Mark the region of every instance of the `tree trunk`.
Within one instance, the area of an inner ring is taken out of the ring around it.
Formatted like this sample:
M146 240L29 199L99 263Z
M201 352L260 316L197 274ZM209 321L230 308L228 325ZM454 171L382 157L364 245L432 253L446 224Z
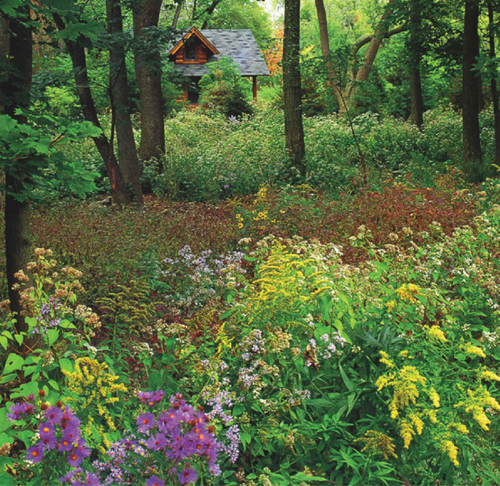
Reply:
M130 114L129 97L129 90L125 59L125 50L121 41L112 39L109 54L110 58L109 91L112 113L116 130L119 166L122 173L125 184L129 184L133 188L135 201L142 205L143 199L139 164ZM123 32L122 12L119 0L106 0L106 6L108 26L108 34L121 36Z
M498 91L495 74L493 74L490 82L494 117L495 148L495 152L494 163L498 166L500 166L500 111ZM489 53L492 60L496 59L494 24L494 12L491 0L488 3L489 29Z
M344 101L340 86L337 86L338 81L333 64L330 53L329 39L327 19L326 12L323 0L315 0L319 26L321 50L325 63L327 82L327 88L331 89L333 94L339 105L341 111L345 110Z
M161 81L162 67L161 54L159 50L153 48L144 30L145 28L156 27L158 23L162 0L141 0L133 14L133 23L134 37L136 41L135 56L135 66L140 98L141 132L140 153L141 160L148 160L153 157L160 158L165 152L165 141Z
M71 58L77 91L85 120L89 121L95 126L102 130L98 117L90 85L86 62L86 56L84 48L78 41L72 41L66 38L65 42L68 52ZM103 132L100 137L94 137L93 140L106 166L108 176L110 180L112 199L114 203L124 205L130 204L130 200L124 180L113 151L108 139ZM58 14L54 14L53 18L59 30L64 30L66 27L63 20Z
M306 169L304 161L305 153L304 133L302 119L302 112L300 62L299 48L300 42L300 0L285 0L284 36L283 55L283 80L285 127L286 149L294 167L303 178L306 174Z
M366 82L370 73L375 59L384 38L388 38L403 31L407 28L404 24L391 30L387 31L387 17L389 16L390 10L395 0L390 0L386 6L383 14L377 26L373 35L361 39L351 50L348 69L348 73L350 80L344 95L346 112L349 108L351 103L354 103L354 108L358 108L361 104L356 98L356 92L360 84ZM355 68L356 62L356 56L359 50L366 44L370 44L365 54L363 62L357 73Z
M480 80L476 75L475 65L479 54L479 37L478 30L479 8L479 0L467 0L465 4L463 58L463 156L464 170L468 177L473 182L478 182L483 178L482 169L482 157L480 141L479 114L479 104L481 87Z
M13 289L14 284L18 282L13 275L21 269L26 269L30 256L30 206L27 200L20 202L15 196L22 194L24 187L24 180L6 171L5 178L6 191L5 202L5 238L7 277L9 293L10 307L16 318L16 332L27 332L29 327L24 318L20 315L21 307L19 291ZM0 90L5 98L2 100L4 113L14 118L20 123L27 123L26 117L14 114L16 109L29 106L32 80L32 31L27 25L30 19L29 14L29 8L23 6L19 11L23 15L7 22L6 19L2 19L2 29L8 26L9 40L1 43L9 48L9 63L8 77Z
M184 0L179 0L177 4L173 19L172 24L172 28L175 29L177 28L177 24L179 19Z
M408 46L410 51L409 56L409 71L411 108L410 121L420 129L423 123L423 114L424 108L423 103L421 77L420 67L422 54L422 17L421 13L420 0L411 0L411 7L409 33L410 35Z

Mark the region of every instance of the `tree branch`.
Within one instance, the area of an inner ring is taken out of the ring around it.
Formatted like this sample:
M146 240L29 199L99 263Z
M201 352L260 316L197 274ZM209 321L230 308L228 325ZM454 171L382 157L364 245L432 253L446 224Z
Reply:
M371 42L371 41L377 34L372 34L358 41L353 47L351 51L352 56L356 55L359 50L365 45ZM402 32L407 30L407 25L406 23L393 29L386 32L381 33L380 37L381 39L388 38L394 35Z

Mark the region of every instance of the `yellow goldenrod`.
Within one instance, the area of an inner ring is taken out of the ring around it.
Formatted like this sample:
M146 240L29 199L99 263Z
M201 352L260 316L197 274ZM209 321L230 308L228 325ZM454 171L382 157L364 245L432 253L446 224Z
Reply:
M417 303L417 299L414 297L418 295L424 295L421 291L420 287L414 284L404 284L396 290L396 292L402 301L407 301L411 303Z
M429 336L430 337L438 341L446 342L448 341L445 334L444 333L438 326L433 326L429 327L425 326L425 330L426 329Z
M448 456L455 466L459 466L459 463L457 459L458 455L458 449L451 440L443 440L440 445L440 449L444 452L448 454Z
M387 461L390 457L399 458L395 453L395 446L392 438L381 432L376 431L372 430L368 430L363 437L356 439L355 442L363 441L365 445L361 452L368 452L374 454L382 454Z

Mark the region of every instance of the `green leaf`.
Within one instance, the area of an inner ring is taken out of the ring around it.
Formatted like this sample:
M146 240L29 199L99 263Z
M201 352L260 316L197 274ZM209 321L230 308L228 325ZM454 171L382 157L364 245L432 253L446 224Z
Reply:
M0 345L6 350L8 346L8 341L7 337L3 336L0 336Z
M26 397L32 394L36 396L39 391L39 386L37 381L32 381L23 384L19 387L13 392L11 393L10 397L11 399L23 397Z
M12 424L6 417L8 411L6 407L0 409L0 433L1 433L11 428ZM0 443L4 443L1 441L0 439Z
M60 358L59 361L59 363L61 370L68 372L72 372L73 370L73 363L70 359L64 358Z
M59 384L54 380L53 379L49 379L48 384L53 388L58 391L60 390Z
M57 340L59 336L59 332L55 329L49 329L46 335L48 339L48 343L49 347L53 345Z
M23 357L17 354L13 353L11 353L7 358L5 367L2 374L6 374L22 370L23 365L24 361Z
M20 334L15 334L14 337L17 343L21 346L24 341L24 336Z

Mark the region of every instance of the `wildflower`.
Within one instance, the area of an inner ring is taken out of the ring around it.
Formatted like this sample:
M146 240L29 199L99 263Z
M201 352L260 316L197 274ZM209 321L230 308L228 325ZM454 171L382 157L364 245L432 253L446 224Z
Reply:
M465 343L465 344L460 347L467 353L467 354L476 355L483 358L486 358L486 354L484 353L483 349L478 346L475 346L470 343Z
M76 448L69 454L68 459L68 464L73 467L76 467L80 465L82 461L83 455L81 451Z
M429 397L432 402L434 407L437 408L441 407L440 406L440 398L438 394L434 388L433 387L429 390L428 395Z
M193 483L196 481L197 475L196 471L190 467L186 467L183 471L178 474L179 482L183 485L189 483Z
M428 335L432 338L439 341L446 342L447 342L447 339L443 331L437 326L432 326L429 328L427 328Z
M34 463L38 463L42 461L44 456L44 453L45 449L43 444L39 443L35 445L28 448L26 454L26 458Z
M493 372L489 370L486 369L481 372L481 378L486 380L493 381L500 381L500 376Z
M155 426L155 418L154 414L150 413L144 413L137 417L136 423L138 426L138 430L143 433L145 433Z
M399 458L395 453L395 446L392 438L380 432L372 430L368 430L363 437L355 440L355 442L362 441L366 444L365 445L361 452L368 452L376 454L378 453L383 455L383 456L387 461L390 457Z
M391 301L387 303L387 311L390 313L393 309L395 305L395 303L392 299Z
M165 434L163 433L159 433L154 436L150 437L146 443L146 445L149 449L153 451L157 451L162 449L166 446L167 442L167 439Z
M447 453L449 455L448 456L455 466L459 466L459 463L457 459L458 455L458 448L454 445L452 441L448 440L446 440L441 442L440 446L440 450Z
M149 478L146 483L146 486L163 486L165 485L164 481L157 477L157 476L153 476Z
M420 291L420 287L414 284L405 284L396 290L399 297L403 301L407 301L411 303L416 303L417 301L415 297L417 295L424 295Z
M394 368L394 363L389 359L389 355L385 352L384 351L380 351L379 353L382 357L380 360L380 362L384 364L389 368Z

